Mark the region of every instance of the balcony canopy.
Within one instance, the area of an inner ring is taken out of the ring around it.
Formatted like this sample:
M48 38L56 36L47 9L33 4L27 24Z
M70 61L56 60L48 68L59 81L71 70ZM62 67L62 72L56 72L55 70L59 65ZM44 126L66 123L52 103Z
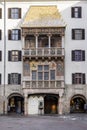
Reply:
M57 8L57 6L30 6L30 7L27 13L26 14L26 15L22 24L21 27L65 27L65 24L62 18L60 13Z

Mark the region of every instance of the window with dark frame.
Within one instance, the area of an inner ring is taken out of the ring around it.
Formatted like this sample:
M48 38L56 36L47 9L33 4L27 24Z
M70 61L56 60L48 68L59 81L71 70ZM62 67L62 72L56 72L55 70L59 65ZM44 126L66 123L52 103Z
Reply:
M21 74L15 73L10 73L12 74L8 74L8 84L13 84L14 85L21 84Z
M9 8L8 11L8 18L11 19L20 19L21 17L21 8Z
M12 59L10 60L14 61L18 61L18 51L12 51L12 58L11 56Z
M81 18L82 16L82 7L72 7L71 10L71 17L74 18Z
M55 80L55 70L51 70L49 69L49 65L38 65L38 68L36 72L36 70L32 70L32 80L39 80L37 81L44 80L46 81L51 80Z
M32 80L36 80L36 71L34 69L32 72Z
M38 80L43 80L43 73L42 72L38 72Z
M44 71L43 69L44 80L49 80L49 65L44 65L43 67Z
M49 80L49 72L44 72L44 80Z
M75 40L84 40L85 38L85 29L72 29L72 39Z
M21 51L15 50L11 50L13 51L8 51L8 61L15 61L13 62L21 61Z
M19 32L18 31L20 30L13 29L12 32L11 39L14 40L18 40Z
M38 74L37 72L38 76L37 75L38 79L39 80L49 80L49 65L38 65Z
M83 73L73 73L72 76L72 84L85 84L85 74Z
M55 80L55 70L50 70L50 78L51 80Z
M72 61L85 61L85 50L73 50L72 53Z
M30 65L28 60L27 60L23 62L23 75L25 76L29 76L30 72Z
M8 40L15 40L13 41L21 40L21 30L19 29L11 29L13 30L8 30Z

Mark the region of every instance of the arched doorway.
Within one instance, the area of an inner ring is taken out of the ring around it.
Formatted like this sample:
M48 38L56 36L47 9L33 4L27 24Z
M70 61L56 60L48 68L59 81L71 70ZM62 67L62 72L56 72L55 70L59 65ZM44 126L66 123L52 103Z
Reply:
M8 111L7 109L8 113L18 113L19 114L24 113L24 98L19 94L12 94L14 95L10 95L8 99Z
M58 112L58 97L57 97L54 95L46 95L44 98L44 113L47 114L57 114Z
M73 113L80 113L85 112L84 109L84 104L86 104L86 100L84 96L79 95L75 95L74 98L73 96L70 102L70 112Z

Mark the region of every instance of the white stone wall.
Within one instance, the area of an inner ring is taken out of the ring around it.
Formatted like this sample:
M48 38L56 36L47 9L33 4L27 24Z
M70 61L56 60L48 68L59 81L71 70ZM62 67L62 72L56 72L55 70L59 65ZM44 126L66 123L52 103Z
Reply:
M65 82L66 84L70 84L72 83L71 74L75 72L82 72L87 74L87 68L86 70L87 62L87 61L81 62L77 62L71 61L71 50L77 49L81 49L86 50L87 48L87 44L86 46L87 40L86 36L85 39L86 40L72 40L71 37L71 29L74 28L84 28L85 30L85 37L87 32L86 30L87 26L86 22L87 24L86 19L87 19L86 12L87 2L83 1L84 2L72 1L73 2L69 1L65 2L33 2L31 3L27 2L22 3L18 2L17 4L17 2L13 4L12 2L8 2L6 5L6 17L7 15L6 24L6 36L9 36L8 35L8 29L14 29L18 28L18 30L21 26L22 21L26 14L29 9L30 6L35 5L57 5L58 9L60 12L64 22L66 23L65 41ZM7 82L7 73L9 73L13 71L15 67L15 72L17 72L21 73L22 71L22 62L14 63L16 62L8 62L8 54L6 57L6 84ZM8 8L12 8L13 7L17 7L22 8L22 19L8 19ZM22 40L18 41L8 41L8 37L7 37L7 41L6 48L7 52L6 52L7 54L8 50L16 50L14 49L21 50L22 48ZM82 8L82 18L71 18L71 6L81 6ZM0 45L0 48L3 49L3 45ZM1 29L3 29L3 25L2 27L0 23ZM9 67L10 65L11 67L11 68ZM87 51L86 54L87 56ZM84 64L84 68L83 66Z
M72 73L79 72L77 73L83 72L81 73L86 73L86 78L87 76L87 39L86 34L87 36L87 13L86 15L87 9L87 2L85 1L68 1L50 2L50 1L48 2L10 2L6 3L6 42L6 70L5 74L6 78L5 83L7 85L8 83L8 73L22 73L22 62L8 62L8 50L22 50L22 40L18 41L8 41L8 29L19 29L21 28L21 24L30 6L35 5L57 5L58 9L60 12L64 22L66 23L65 40L65 84L67 84L66 90L66 94L65 99L67 100L62 100L65 102L64 111L69 111L69 102L71 98L74 94L81 94L85 96L87 99L87 87L86 85L84 91L79 89L76 90L74 86L73 88L72 81L72 76L71 78ZM2 8L2 19L0 19L0 28L2 31L2 40L0 40L0 50L2 50L2 60L0 63L0 73L2 73L2 86L4 83L4 44L4 7L3 3L0 3L0 7ZM75 49L80 49L85 50L85 56L86 60L82 62L77 62L71 61L71 51ZM72 40L71 37L71 29L74 28L80 28L85 29L85 40ZM12 8L13 7L17 7L22 8L22 18L20 19L8 19L8 8ZM71 6L81 6L82 8L82 18L78 19L79 18L71 18ZM8 96L12 93L16 93L17 92L22 93L22 91L23 90L19 89L19 86L5 86L7 87L6 90L6 96ZM0 95L4 96L3 95L3 88L4 87L0 86ZM35 110L34 114L35 113L37 113L37 104ZM67 110L65 110L66 103L68 107ZM87 82L87 77L86 79L86 84ZM2 107L0 110L1 111L2 111ZM28 112L31 113L33 112ZM82 87L84 87L83 85ZM10 89L11 87L11 91Z
M4 78L3 80L4 74L4 66L3 68L4 64L4 50L3 52L4 48L4 14L2 14L2 19L0 19L0 28L2 31L2 40L0 40L0 51L2 51L2 61L0 61L0 72L2 75L2 84L3 82ZM2 12L4 12L4 8L3 3L0 3L0 8L2 8Z
M40 100L42 102L44 102L44 100L42 96L36 96L32 95L34 96L30 96L28 100L28 114L40 114L39 105Z

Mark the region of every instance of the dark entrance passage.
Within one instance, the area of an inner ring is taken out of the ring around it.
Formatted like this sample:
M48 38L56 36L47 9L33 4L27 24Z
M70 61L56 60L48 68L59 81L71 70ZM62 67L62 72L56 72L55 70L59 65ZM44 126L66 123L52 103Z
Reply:
M11 96L13 97L9 98L8 105L8 113L18 113L19 114L24 113L24 98L19 96Z
M72 98L70 102L70 112L73 113L81 113L85 112L84 107L84 106L86 103L85 98L80 96L76 96Z
M46 97L45 95L44 102L44 113L47 114L57 114L58 112L57 105L58 107L58 98L52 95L47 95Z

